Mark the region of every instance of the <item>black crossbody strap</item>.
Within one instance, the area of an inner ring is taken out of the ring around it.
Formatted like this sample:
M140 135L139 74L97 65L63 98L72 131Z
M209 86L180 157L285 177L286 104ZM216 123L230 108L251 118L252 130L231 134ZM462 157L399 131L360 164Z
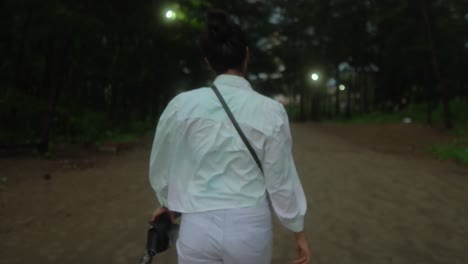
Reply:
M263 170L261 162L258 157L255 151L242 131L239 125L233 115L224 99L215 85L213 85L212 88L222 105L229 117L236 129L241 138L247 147L262 173L263 173Z

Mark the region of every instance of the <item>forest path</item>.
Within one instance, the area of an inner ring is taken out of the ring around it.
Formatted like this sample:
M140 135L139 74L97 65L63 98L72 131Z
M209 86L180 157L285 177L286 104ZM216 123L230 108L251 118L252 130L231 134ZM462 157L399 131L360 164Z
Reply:
M314 255L312 264L385 263L411 264L418 263L443 263L460 264L468 262L468 168L449 162L437 161L423 151L424 146L445 137L434 130L416 125L336 125L292 124L295 160L308 201L308 212L305 225ZM0 159L0 178L7 181L0 184L0 264L45 263L137 263L144 252L148 217L157 204L147 179L148 161L152 138L148 137L138 142L133 148L118 155L94 153L46 161L22 158ZM273 264L293 263L294 253L292 235L275 222ZM154 263L176 264L175 249L154 258Z

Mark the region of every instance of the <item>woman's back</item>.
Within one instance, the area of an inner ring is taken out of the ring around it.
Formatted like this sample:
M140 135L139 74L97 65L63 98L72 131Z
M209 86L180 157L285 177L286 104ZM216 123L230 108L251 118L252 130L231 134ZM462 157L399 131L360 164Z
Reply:
M173 127L172 131L167 140L171 141L172 151L167 152L168 158L176 161L169 164L160 165L169 167L170 174L178 176L169 178L169 207L182 212L197 212L210 210L254 206L265 196L265 179L251 155L235 129L218 99L211 88L201 88L189 92L183 93L173 99L163 115L167 117L164 125L169 125ZM215 84L220 91L239 124L261 161L264 161L265 144L279 129L286 122L282 106L271 99L259 94L252 90L249 83L241 77L229 75L221 75L215 80Z

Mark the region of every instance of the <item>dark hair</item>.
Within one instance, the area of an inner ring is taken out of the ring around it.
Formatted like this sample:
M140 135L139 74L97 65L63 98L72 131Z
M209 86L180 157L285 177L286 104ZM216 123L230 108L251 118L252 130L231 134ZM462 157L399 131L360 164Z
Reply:
M208 11L206 16L207 22L206 27L201 36L200 44L203 55L206 57L214 71L219 74L225 73L228 69L242 70L247 53L246 49L247 45L246 37L240 27L231 21L225 11L213 9L213 10Z

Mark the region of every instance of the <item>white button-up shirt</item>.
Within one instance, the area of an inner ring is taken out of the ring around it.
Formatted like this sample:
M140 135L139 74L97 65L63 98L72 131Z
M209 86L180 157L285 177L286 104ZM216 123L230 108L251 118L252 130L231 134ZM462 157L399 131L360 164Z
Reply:
M292 143L288 119L285 109L281 104L252 90L248 81L241 77L230 75L219 75L214 82L227 103L238 123L262 162L264 174L261 172L212 89L206 87L179 94L169 103L160 118L157 128L150 159L150 181L160 203L173 211L184 213L200 212L212 210L255 206L268 195L273 209L283 225L294 232L302 231L306 206L306 199L296 169L291 152Z

